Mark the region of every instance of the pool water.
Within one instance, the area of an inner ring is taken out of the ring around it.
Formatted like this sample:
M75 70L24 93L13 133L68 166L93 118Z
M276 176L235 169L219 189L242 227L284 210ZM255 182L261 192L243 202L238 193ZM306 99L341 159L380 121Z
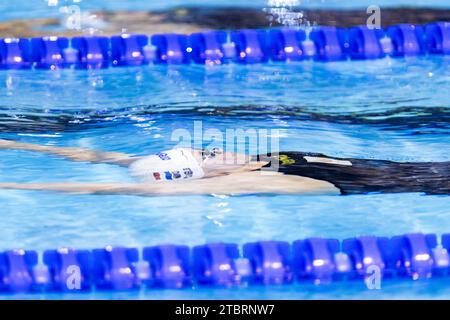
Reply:
M321 152L331 156L385 159L397 161L450 161L450 108L450 70L449 57L438 56L406 59L384 59L375 61L324 63L308 61L286 64L202 66L149 66L91 71L70 70L50 71L0 71L0 118L1 138L55 146L74 146L144 155L168 149L178 143L170 139L173 130L183 128L194 134L194 121L201 121L204 129L266 129L269 136L277 129L280 150ZM291 241L315 236L341 239L364 234L390 236L417 231L441 234L450 231L450 197L413 194L338 196L224 196L220 195L165 197L71 195L49 192L1 190L0 249L25 248L39 251L58 247L93 248L114 245L141 247L167 243L194 245L221 241L239 243L271 239ZM152 290L126 293L93 293L82 295L1 296L1 298L127 298L131 299L180 298L195 299L206 298L229 299L254 298L305 299L338 298L450 298L450 290L446 280L414 281L385 281L380 291L370 291L361 283L340 283L319 287L309 285L169 291ZM25 151L0 150L0 182L133 182L126 169L104 164L73 163L57 157ZM245 141L239 147L245 148Z
M58 146L74 146L144 155L171 148L177 144L171 136L175 129L185 129L194 135L194 123L201 123L204 129L245 129L266 130L270 139L279 139L279 150L321 152L330 156L384 159L398 161L450 161L450 91L450 57L421 57L406 59L385 59L374 61L323 63L307 61L288 64L273 63L247 66L233 64L213 67L197 66L150 66L92 71L73 70L45 71L0 71L0 137L33 143ZM279 240L292 241L309 237L345 238L367 234L390 236L417 231L441 234L450 231L449 197L408 194L349 196L198 196L158 197L71 195L51 192L0 190L0 231L0 250L23 248L41 251L65 246L90 249L113 245L142 247L167 243L195 245L211 242L232 242L240 244L261 240ZM0 295L0 299L87 299L249 299L420 298L449 299L449 280L435 279L427 281L384 281L381 290L368 290L363 283L338 283L318 287L306 284L282 286L220 289L180 290L152 290L116 293L21 295ZM57 157L25 151L0 150L0 182L36 182L134 182L124 168L102 164L75 163ZM0 5L0 21L29 18L62 17L60 6L74 4L81 7L83 13L99 10L157 10L181 6L242 6L267 7L267 0L257 0L247 3L235 0L166 0L162 1L132 0L107 0L58 1L58 6L49 7L47 0L29 0L20 2L2 1ZM373 3L367 0L301 0L300 5L307 8L365 8ZM380 6L413 6L448 8L447 0L378 0ZM237 147L243 149L249 146L242 140Z

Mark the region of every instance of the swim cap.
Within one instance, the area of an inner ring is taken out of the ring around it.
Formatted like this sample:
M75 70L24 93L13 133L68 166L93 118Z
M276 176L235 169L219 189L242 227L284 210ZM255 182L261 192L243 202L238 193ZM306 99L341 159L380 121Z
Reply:
M193 155L191 150L182 148L161 152L155 155L147 156L132 163L129 168L130 175L143 181L148 182L171 181L175 180L198 179L202 178L205 175L203 169Z

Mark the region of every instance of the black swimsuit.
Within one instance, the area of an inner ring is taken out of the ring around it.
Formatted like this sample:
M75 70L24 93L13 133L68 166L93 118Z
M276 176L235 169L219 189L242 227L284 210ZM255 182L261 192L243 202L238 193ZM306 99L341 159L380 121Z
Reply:
M380 160L345 159L341 158L331 158L321 154L296 152L283 152L276 155L259 155L257 159L271 162L262 170L277 170L282 173L286 174L306 177L329 182L338 188L343 195L375 193L397 193L416 192L430 194L450 195L450 162L402 163ZM339 160L335 163L322 163L313 159L308 162L304 157L316 157Z

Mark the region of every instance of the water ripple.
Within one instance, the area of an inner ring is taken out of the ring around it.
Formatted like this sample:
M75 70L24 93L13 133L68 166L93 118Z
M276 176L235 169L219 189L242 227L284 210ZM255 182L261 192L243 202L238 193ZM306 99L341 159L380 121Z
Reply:
M86 129L86 127L115 125L118 123L133 123L151 120L153 116L165 115L169 118L186 116L195 118L204 116L225 117L247 120L254 119L263 119L267 117L275 117L286 120L304 120L342 124L363 125L379 127L385 130L420 130L413 133L418 134L442 133L442 130L450 130L450 107L404 107L386 110L352 113L325 113L311 111L308 107L270 106L256 105L230 106L226 107L220 106L191 106L179 104L172 105L158 105L138 106L109 110L50 110L45 114L41 114L39 110L28 109L26 113L12 114L9 108L0 105L0 132L19 132L76 131ZM321 110L327 110L324 105Z

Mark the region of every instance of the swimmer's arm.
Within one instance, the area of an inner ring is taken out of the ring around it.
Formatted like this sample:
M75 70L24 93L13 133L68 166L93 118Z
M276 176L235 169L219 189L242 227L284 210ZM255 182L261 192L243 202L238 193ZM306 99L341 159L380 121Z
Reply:
M287 176L276 174L271 174L263 175L259 172L249 172L247 173L235 174L227 176L192 181L154 184L97 184L63 183L28 184L6 183L0 183L0 189L38 190L63 192L81 194L126 195L149 196L203 195L212 194L235 195L258 194L309 194L313 195L334 194L339 194L339 190L329 183L313 179L295 176Z
M68 183L23 183L25 184L17 183L0 183L0 189L29 190L61 192L75 194L88 194L121 195L149 195L156 194L155 190L148 190L148 186L141 184L121 184L117 183L101 184Z
M31 151L52 154L77 162L105 163L123 166L127 166L132 162L136 160L137 158L125 153L113 152L101 152L79 147L60 147L40 145L0 139L0 149L10 149Z

